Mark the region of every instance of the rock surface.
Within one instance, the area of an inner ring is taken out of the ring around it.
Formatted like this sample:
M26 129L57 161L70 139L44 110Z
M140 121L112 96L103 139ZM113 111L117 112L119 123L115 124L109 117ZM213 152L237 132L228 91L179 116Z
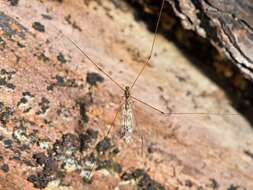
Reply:
M110 1L30 1L20 0L17 6L10 6L6 1L0 0L0 90L0 189L35 189L39 188L52 189L227 189L253 189L253 135L251 126L240 114L231 116L213 115L164 115L136 101L134 103L134 109L136 124L132 142L127 144L118 139L119 118L110 134L111 139L102 140L108 129L122 100L123 91L95 68L93 64L77 50L68 38L75 42L112 77L121 85L130 85L147 58L153 37L152 33L148 32L145 24L134 19L133 12L124 2ZM159 35L151 62L131 92L134 96L164 111L199 113L235 113L223 91L193 66L189 60L169 41ZM87 180L88 172L96 162L91 182Z

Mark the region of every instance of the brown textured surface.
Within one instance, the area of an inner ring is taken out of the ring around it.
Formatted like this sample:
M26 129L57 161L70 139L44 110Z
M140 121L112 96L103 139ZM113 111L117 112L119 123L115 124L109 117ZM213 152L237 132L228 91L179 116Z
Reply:
M252 45L250 21L249 17L253 14L250 1L210 1L185 1L169 0L165 5L165 9L161 21L160 32L169 39L175 43L192 62L198 68L213 81L218 85L223 88L230 99L234 107L240 112L253 124L253 84L251 78L251 60L250 60ZM149 29L154 30L151 23L154 22L155 15L158 15L161 0L157 1L151 0L126 1L139 11L135 12L136 18L140 18L149 24Z
M246 78L249 78L252 82L253 78L253 54L252 50L253 44L253 40L252 36L253 32L253 25L252 21L253 9L253 1L251 0L244 1L236 0L231 1L229 0L215 0L195 1L187 0L181 1L173 0L168 2L172 4L175 12L180 18L185 28L196 31L199 35L212 41L220 50L220 51L224 51L227 57L232 60L235 65L239 68Z
M98 159L104 158L111 163L103 165L106 169L95 171L91 185L87 184L79 174L86 169L85 156L92 152L97 153L93 148L85 149L84 140L90 133L86 132L87 128L91 128L99 132L98 138L101 139L113 118L121 98L121 91L106 78L91 89L86 79L88 72L98 72L88 60L84 58L62 34L68 35L121 84L130 84L146 57L153 35L147 31L143 23L134 20L129 7L123 3L119 4L108 1L86 1L42 2L21 0L15 8L1 1L0 24L1 73L0 114L1 118L0 127L0 165L8 164L9 171L0 170L0 188L5 189L35 189L34 186L49 189L116 189L140 189L142 185L152 185L158 189L231 189L238 187L248 189L253 188L252 167L253 138L252 127L240 116L193 116L165 117L137 103L135 116L137 124L133 142L127 145L116 138L117 127L112 130L113 142L121 151L114 156L114 146ZM154 56L150 65L145 71L132 93L141 99L164 110L168 107L179 112L235 112L221 90L198 71L189 62L172 43L159 36ZM139 171L140 177L126 182L127 174L134 170L136 175L139 168L144 168L147 174ZM141 150L141 135L145 141ZM92 91L93 101L89 98ZM123 171L118 170L119 164Z

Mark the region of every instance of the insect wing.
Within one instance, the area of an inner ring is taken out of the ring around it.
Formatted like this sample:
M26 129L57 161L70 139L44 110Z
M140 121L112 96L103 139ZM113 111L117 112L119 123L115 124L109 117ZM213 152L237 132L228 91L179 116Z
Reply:
M133 133L134 123L134 118L132 108L132 103L130 101L126 101L123 105L122 107L121 124L121 137L126 141L124 142L129 142L131 139Z

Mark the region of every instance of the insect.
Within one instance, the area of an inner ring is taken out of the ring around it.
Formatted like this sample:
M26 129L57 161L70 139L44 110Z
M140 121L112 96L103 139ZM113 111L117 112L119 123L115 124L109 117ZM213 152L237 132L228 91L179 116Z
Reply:
M121 122L122 130L121 134L125 141L128 142L129 142L133 132L133 119L134 121L133 114L131 105L130 94L129 88L127 85L124 92L124 103L122 107L122 115Z
M134 79L131 85L123 87L108 73L100 66L82 49L81 49L79 45L69 37L67 35L63 34L82 54L85 57L102 73L109 79L117 86L121 89L124 94L124 100L120 104L121 109L117 109L119 110L115 113L115 116L110 126L111 126L106 133L105 137L107 137L110 133L111 129L114 125L118 115L121 115L121 120L120 124L121 132L121 137L127 142L129 142L132 136L134 129L134 115L132 110L133 102L136 101L148 107L165 116L180 115L238 115L236 114L209 113L202 113L198 112L198 113L191 112L187 113L179 112L174 112L171 110L168 112L163 111L137 98L131 94L132 89L134 88L138 80L149 63L153 55L153 53L157 36L157 33L161 18L165 2L165 0L163 0L160 9L154 33L154 36L152 42L151 47L148 54L148 57L141 68L137 75Z
M140 103L154 110L164 116L181 115L239 115L237 114L224 113L220 113L190 112L174 112L171 110L168 112L163 111L139 99L134 96L132 96L131 92L133 88L145 69L149 62L152 56L157 36L157 33L162 13L164 6L165 0L163 0L162 3L159 14L152 43L147 59L144 63L137 75L134 79L131 85L123 87L109 74L102 69L84 50L80 48L80 47L77 43L67 36L65 36L82 54L85 57L102 73L106 76L117 86L121 89L124 94L123 99L120 103L119 108L116 112L114 118L111 123L109 128L102 139L106 139L110 135L111 129L115 126L115 122L118 116L120 116L120 130L121 138L127 143L131 142L135 128L135 120L132 106L135 101ZM93 164L87 178L90 179L96 167L96 163Z
M133 133L134 129L134 115L132 110L133 102L134 101L136 101L165 116L182 115L209 115L228 116L239 115L236 113L221 113L199 112L174 112L169 108L169 112L165 112L131 95L131 91L147 66L152 58L158 31L159 26L162 14L164 8L165 0L163 0L161 4L161 5L155 29L151 47L147 58L137 75L134 79L130 86L127 86L123 87L109 74L100 67L84 50L80 48L80 47L77 43L67 36L63 34L81 53L86 58L102 73L124 92L124 100L122 101L122 105L120 105L121 109L117 109L119 110L115 113L115 116L111 124L111 126L108 130L105 136L106 137L108 136L110 132L112 127L114 126L116 119L119 114L120 111L121 113L121 120L120 125L122 138L127 142L129 142Z
M132 110L132 102L131 98L157 111L162 114L167 114L162 111L156 108L155 107L144 102L131 95L131 90L135 85L137 81L143 72L150 61L150 60L152 56L155 44L158 29L162 13L164 6L165 0L163 0L162 3L159 13L159 14L155 30L154 38L153 39L151 48L149 53L148 58L135 78L132 83L131 86L127 86L123 87L114 79L106 72L95 62L91 59L89 55L82 50L72 39L67 36L65 37L70 41L71 41L74 46L81 52L84 57L88 58L90 62L94 64L98 70L104 74L106 76L124 92L124 99L122 105L122 109L117 111L111 125L106 134L106 138L108 136L113 126L118 115L119 111L121 111L121 137L127 142L129 142L132 136L134 125L134 118ZM172 114L174 113L169 113Z
M173 111L167 112L169 113L160 110L140 100L131 94L133 88L145 69L151 58L157 34L157 30L159 22L159 19L158 20L157 25L152 45L149 55L147 60L141 68L140 72L137 75L133 82L129 86L123 87L109 74L102 69L99 65L90 58L88 54L81 49L73 40L67 37L82 53L85 57L89 59L89 61L95 65L99 71L109 78L110 80L124 92L124 99L120 103L120 107L115 114L115 116L108 130L103 138L105 138L110 135L111 130L115 123L116 118L120 115L121 115L121 120L120 124L122 137L126 142L130 142L133 135L134 127L135 129L134 122L134 115L132 109L133 111L132 105L134 101L139 102L149 107L164 116L179 115L213 115L211 114L218 115L222 115L222 113L193 113L171 112ZM159 16L159 17L160 18L164 2L164 0L162 6ZM95 164L91 167L95 168Z

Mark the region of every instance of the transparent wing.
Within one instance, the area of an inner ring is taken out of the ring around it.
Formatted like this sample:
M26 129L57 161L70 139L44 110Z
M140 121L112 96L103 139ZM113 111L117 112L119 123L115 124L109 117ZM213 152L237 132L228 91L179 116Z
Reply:
M134 124L134 117L132 107L132 103L129 99L127 102L126 100L122 107L121 122L121 137L127 142L129 142L131 139L133 134Z

